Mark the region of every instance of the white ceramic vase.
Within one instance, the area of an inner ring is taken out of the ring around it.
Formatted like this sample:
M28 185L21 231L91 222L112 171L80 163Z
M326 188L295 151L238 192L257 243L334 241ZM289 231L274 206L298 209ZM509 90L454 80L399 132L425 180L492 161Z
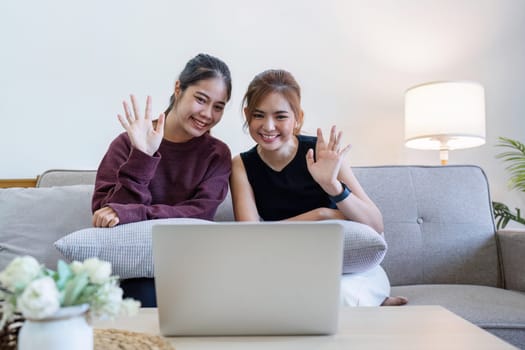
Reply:
M93 328L88 324L86 316L89 306L88 304L60 308L53 316L40 320L36 320L26 319L18 335L18 350L32 350L36 349L43 350L93 350Z

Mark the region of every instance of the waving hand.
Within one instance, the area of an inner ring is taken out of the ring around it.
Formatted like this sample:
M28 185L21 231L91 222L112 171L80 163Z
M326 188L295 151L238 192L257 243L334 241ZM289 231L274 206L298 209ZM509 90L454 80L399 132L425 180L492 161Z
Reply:
M317 129L316 158L314 161L314 154L312 148L306 154L307 168L314 179L325 191L331 195L336 195L339 188L341 187L337 179L343 160L346 155L352 146L348 145L341 149L341 141L342 133L341 131L337 132L336 127L332 126L328 143L324 139L322 132L320 128Z
M123 105L125 113L125 117L119 114L117 116L122 126L127 132L133 146L137 149L147 154L152 155L157 151L163 138L165 117L163 112L159 115L156 127L154 127L152 118L151 117L151 98L149 95L146 100L146 107L144 116L143 117L139 111L139 105L134 95L130 95L133 111L131 111L129 104L125 101L123 101Z

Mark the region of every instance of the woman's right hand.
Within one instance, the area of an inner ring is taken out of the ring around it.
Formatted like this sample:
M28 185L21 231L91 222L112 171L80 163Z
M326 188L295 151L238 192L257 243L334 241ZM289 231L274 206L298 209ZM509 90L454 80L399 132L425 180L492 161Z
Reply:
M165 118L164 113L160 114L155 128L151 116L151 97L147 96L145 114L143 117L139 111L139 105L134 95L130 95L133 109L133 113L131 110L129 104L125 101L123 101L123 105L125 113L125 117L119 114L117 116L122 126L127 132L133 146L137 149L151 156L157 151L163 138L164 130L164 122Z
M346 218L343 213L339 210L330 208L323 207L321 208L316 209L318 217L318 220L345 220Z
M306 212L290 218L284 220L295 221L312 221L333 220L346 220L346 218L340 210L336 209L328 208L324 207L320 207Z

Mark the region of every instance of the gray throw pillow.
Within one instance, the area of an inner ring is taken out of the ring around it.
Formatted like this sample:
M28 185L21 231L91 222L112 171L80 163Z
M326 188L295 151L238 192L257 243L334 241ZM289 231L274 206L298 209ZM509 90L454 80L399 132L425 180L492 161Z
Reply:
M184 218L169 218L143 221L119 225L112 228L87 228L72 233L56 241L55 246L68 261L82 261L91 257L97 257L112 264L112 273L123 279L145 277L153 277L152 240L152 226L159 224L198 224L202 223L209 224L213 222L200 219Z
M45 188L9 188L0 190L0 270L3 270L8 263L17 256L30 255L34 257L41 263L45 264L47 268L56 269L56 262L63 257L57 252L52 243L72 231L91 226L91 198L93 189L93 185L76 185Z
M121 225L111 228L89 228L74 232L55 242L55 246L69 261L76 260L81 261L94 256L112 263L113 273L123 279L145 277L153 277L153 265L151 235L152 226L158 224L184 224L188 223L209 224L213 222L197 219L179 218L142 221ZM386 252L386 244L382 236L368 226L353 222L341 220L337 222L343 225L345 234L343 273L356 273L366 271L378 265L382 260Z

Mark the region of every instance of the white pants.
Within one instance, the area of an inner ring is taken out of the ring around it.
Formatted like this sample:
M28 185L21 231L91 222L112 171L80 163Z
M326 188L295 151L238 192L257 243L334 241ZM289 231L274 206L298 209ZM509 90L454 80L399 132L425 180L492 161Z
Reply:
M341 302L343 306L378 306L382 304L385 299L390 295L390 283L386 274L380 265L362 273L344 274L341 279Z

